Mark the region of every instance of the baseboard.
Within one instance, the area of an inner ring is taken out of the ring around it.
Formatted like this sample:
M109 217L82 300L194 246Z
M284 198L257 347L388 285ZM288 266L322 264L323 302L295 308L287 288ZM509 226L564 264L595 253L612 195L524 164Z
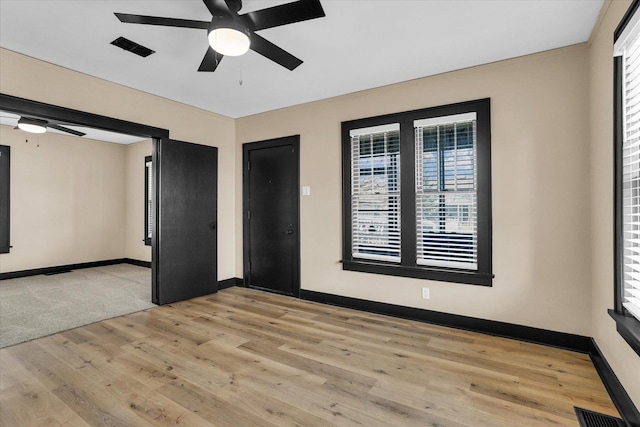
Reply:
M132 259L128 258L124 258L122 262L127 263L133 265L142 267L151 268L151 262Z
M640 413L636 407L598 347L595 340L591 339L591 349L589 353L591 359L615 406L623 419L629 427L640 427Z
M347 297L306 290L301 290L300 298L308 300L370 312L382 314L444 326L529 342L586 353L591 349L591 337L582 336L496 321L409 307Z
M240 287L244 286L243 285L243 279L235 277L236 278L230 278L219 281L218 282L218 289L220 290L229 288L237 286Z
M17 271L14 272L0 273L0 280L2 280L46 274L52 274L74 270L97 267L126 263L133 265L150 268L152 263L128 258L121 258L119 259L115 259L82 263L64 265Z
M55 273L69 270L73 270L119 264L129 262L124 258L116 259L73 264L58 266L48 267L4 273L0 273L0 280L10 279L30 276Z

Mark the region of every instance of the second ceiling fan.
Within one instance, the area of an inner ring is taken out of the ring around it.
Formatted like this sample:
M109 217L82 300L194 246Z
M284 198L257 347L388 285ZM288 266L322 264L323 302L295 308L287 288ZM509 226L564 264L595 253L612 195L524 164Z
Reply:
M122 23L130 23L200 29L207 30L210 45L197 71L215 71L223 56L226 47L219 44L229 42L233 48L227 51L226 55L236 55L244 53L249 48L254 51L290 70L296 69L303 61L257 34L255 32L261 30L326 16L319 0L301 0L239 15L238 12L242 6L241 0L202 0L213 16L211 21L202 21L174 18L118 13L114 13Z

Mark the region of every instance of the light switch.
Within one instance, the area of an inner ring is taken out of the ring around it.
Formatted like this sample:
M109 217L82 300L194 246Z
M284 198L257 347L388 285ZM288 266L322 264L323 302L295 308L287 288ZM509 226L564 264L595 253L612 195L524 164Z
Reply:
M302 195L305 196L309 196L310 194L310 186L303 186L302 189Z

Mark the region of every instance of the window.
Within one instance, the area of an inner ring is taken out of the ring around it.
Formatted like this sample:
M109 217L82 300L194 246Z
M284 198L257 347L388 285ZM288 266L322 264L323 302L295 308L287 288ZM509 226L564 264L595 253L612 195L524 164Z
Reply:
M0 145L0 253L10 253L10 228L9 224L10 214L9 200L10 182L10 147L8 146Z
M416 157L416 210L417 232L417 263L423 265L450 267L477 270L477 195L475 170L476 136L475 127L477 118L475 113L426 119L414 122Z
M153 177L152 156L147 156L145 159L145 235L144 239L145 245L151 245L151 240L153 228L153 203L152 199L153 191Z
M490 134L490 101L485 99L475 101L346 122L342 123L343 145L343 268L349 270L491 286L493 276L491 268Z
M352 163L352 206L353 220L352 224L353 258L398 262L400 261L400 214L399 157L399 125L394 125L351 131Z
M615 196L615 290L614 298L615 309L609 312L616 321L618 332L640 356L640 102L640 76L638 72L640 64L640 14L636 13L638 5L637 0L632 5L615 32L614 57L614 73L615 77L614 96L615 138L615 166L614 170Z

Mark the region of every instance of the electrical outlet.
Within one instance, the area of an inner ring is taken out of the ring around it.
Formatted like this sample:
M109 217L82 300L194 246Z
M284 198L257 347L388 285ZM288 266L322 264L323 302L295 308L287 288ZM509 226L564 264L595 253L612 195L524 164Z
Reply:
M422 288L422 298L425 299L430 299L430 295L429 288Z

